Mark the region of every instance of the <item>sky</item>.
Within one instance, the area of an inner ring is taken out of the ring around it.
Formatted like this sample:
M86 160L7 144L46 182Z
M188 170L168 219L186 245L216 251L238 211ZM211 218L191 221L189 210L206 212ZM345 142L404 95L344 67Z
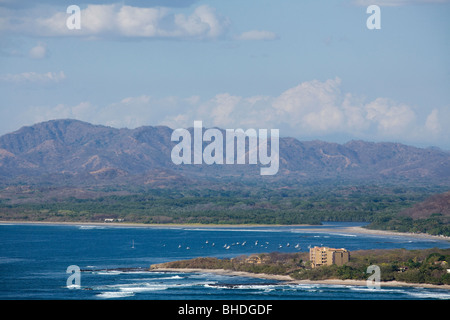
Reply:
M192 127L195 120L202 121L205 127L219 127L225 129L280 129L280 136L290 136L302 141L315 139L341 143L354 140L399 142L420 147L436 146L450 151L450 4L450 0L215 0L151 0L147 1L49 0L0 0L0 135L15 131L21 127L49 120L70 118L119 128L164 125L174 129ZM71 4L80 7L79 21L74 19L74 11L66 11ZM370 5L378 5L379 13L367 10ZM368 28L368 24L379 22L380 29ZM74 28L76 20L80 28Z

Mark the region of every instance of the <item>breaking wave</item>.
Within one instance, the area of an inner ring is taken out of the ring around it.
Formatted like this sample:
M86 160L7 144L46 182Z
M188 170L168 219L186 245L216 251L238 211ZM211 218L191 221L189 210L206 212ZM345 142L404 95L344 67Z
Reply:
M412 291L414 292L405 292L409 295L415 297L413 298L428 299L450 300L450 292L429 292L431 291L418 292Z
M101 293L96 295L97 298L103 299L122 298L133 296L134 296L134 293L130 292L103 292Z

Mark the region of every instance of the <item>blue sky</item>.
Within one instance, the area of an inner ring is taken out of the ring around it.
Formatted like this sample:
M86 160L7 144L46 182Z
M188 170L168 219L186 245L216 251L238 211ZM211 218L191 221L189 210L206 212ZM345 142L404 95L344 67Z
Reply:
M0 0L0 135L37 122L62 118L73 118L97 124L133 128L145 125L167 125L173 128L192 127L194 120L201 120L206 127L280 129L280 136L292 136L301 140L319 139L342 143L352 139L399 142L424 147L433 145L450 150L450 0L326 0L320 1L278 0L239 0L207 1L185 0L117 1L62 1ZM68 30L66 7L74 3L81 8L80 30ZM381 12L381 30L369 30L365 23L370 16L365 10L372 4L379 5Z

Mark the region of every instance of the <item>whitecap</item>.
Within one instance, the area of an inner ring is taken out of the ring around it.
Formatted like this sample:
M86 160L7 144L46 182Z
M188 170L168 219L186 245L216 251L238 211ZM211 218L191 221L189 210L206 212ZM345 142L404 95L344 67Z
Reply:
M167 277L155 278L157 280L164 280L179 279L183 279L185 278L178 275L174 275L176 276Z
M230 287L220 285L216 285L213 283L206 283L202 285L206 288L219 289L227 289Z
M276 285L269 285L251 284L247 284L243 285L238 285L232 288L235 289L252 290L264 290L262 291L272 290L274 289Z
M354 291L364 292L368 292L377 293L375 292L384 293L392 293L403 294L407 292L399 288L396 289L396 288L387 289L383 288L372 288L361 286L346 286L349 288Z
M312 292L323 292L323 290L318 287L320 286L308 285L289 285L291 286L286 286L282 287L282 291L290 291L295 292L299 291Z
M130 279L130 280L153 281L168 280L172 280L185 279L185 277L180 277L182 276L174 275L176 276L164 277L156 277L148 278Z
M122 271L112 270L110 271L96 271L92 272L95 274L102 275L116 275L124 273Z
M353 234L347 234L335 233L334 235L338 236L349 237L357 237L357 235Z
M81 225L77 226L79 228L77 229L84 230L101 229L105 229L107 228L103 226L89 225Z
M412 291L406 291L407 294L416 298L427 299L441 299L446 300L450 299L450 292L438 292L426 291L422 292Z
M66 286L68 289L81 289L81 286L79 285L74 284Z
M303 290L316 289L320 287L320 285L316 285L312 284L311 285L307 284L294 284L296 285L292 285L288 286L289 288L298 290L299 289Z
M5 264L18 262L25 261L25 259L19 258L0 257L0 264Z
M133 292L129 292L114 291L110 292L103 292L99 294L96 295L96 297L103 299L122 298L127 297L134 296L134 294Z
M176 286L177 285L158 284L146 282L133 282L135 283L121 284L108 285L101 287L97 288L98 290L117 289L124 292L143 292L148 291L165 290L172 286Z
M168 289L169 286L166 285L156 284L151 285L147 283L143 284L145 285L129 286L120 288L121 293L122 292L126 292L139 293L151 291L159 291Z

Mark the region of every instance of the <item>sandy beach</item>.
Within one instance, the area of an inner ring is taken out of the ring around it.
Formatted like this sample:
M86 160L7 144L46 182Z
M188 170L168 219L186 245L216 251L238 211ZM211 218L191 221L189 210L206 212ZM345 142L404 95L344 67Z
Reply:
M140 223L118 222L69 222L35 221L0 221L0 224L30 224L53 225L72 225L95 226L105 226L128 227L153 228L187 228L191 227L204 228L215 228L219 227L226 228L259 227L290 227L294 228L299 227L312 227L309 225L277 225L255 224L241 224L237 225L233 224L148 224ZM421 238L445 240L450 241L450 237L442 236L438 236L421 233L408 233L391 231L367 229L360 227L330 228L325 228L318 226L315 228L302 229L302 232L309 233L327 233L350 234L363 234L385 236L399 236Z
M285 281L286 283L297 284L311 284L332 285L355 286L367 286L367 282L363 280L344 280L338 279L316 280L296 280L287 275L278 275L259 273L254 273L221 269L211 269L189 268L164 268L154 267L150 271L165 272L197 273L210 273L231 276L247 277L272 280ZM419 287L426 288L450 290L450 285L438 285L426 284L410 283L394 281L390 281L388 282L380 282L380 287Z
M304 230L305 233L309 232L316 233L318 232L348 234L365 234L370 235L391 236L395 236L412 237L419 238L434 239L445 240L450 241L450 237L433 235L422 233L412 233L400 232L381 230L377 230L369 229L361 227L348 227L344 228L333 229L321 228L309 228Z

